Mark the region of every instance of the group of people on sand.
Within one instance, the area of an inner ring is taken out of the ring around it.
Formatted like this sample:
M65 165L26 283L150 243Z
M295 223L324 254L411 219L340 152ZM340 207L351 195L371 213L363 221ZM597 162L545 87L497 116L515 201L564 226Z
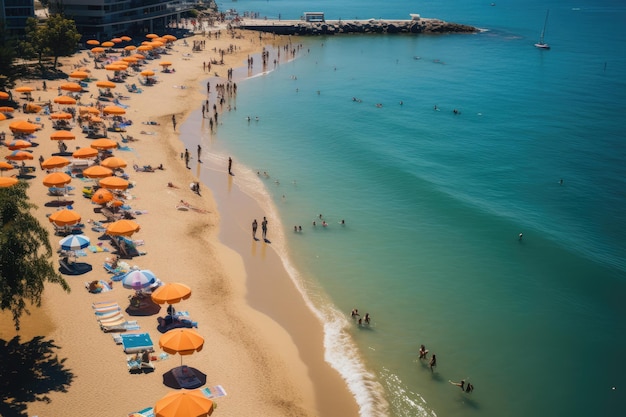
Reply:
M456 382L449 380L449 383L453 385L460 386L461 390L467 393L471 393L475 387L472 384L463 380ZM419 351L419 360L428 360L427 356L429 351L426 349L424 344L421 343ZM433 353L429 361L429 367L432 373L435 367L437 366L437 362L436 355Z
M371 320L369 313L365 314L364 318L361 318L358 309L354 308L351 313L351 316L353 320L357 321L359 326L363 325L364 322L367 325L369 325Z

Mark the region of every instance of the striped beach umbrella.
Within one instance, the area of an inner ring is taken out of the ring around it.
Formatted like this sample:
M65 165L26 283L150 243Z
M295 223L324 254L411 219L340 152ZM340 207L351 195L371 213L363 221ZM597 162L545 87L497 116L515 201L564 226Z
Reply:
M90 240L87 236L81 235L71 235L64 238L59 241L62 250L73 251L83 249L90 245Z
M125 275L121 280L124 288L131 289L138 291L142 289L148 288L154 284L157 279L153 272L149 270L132 270Z

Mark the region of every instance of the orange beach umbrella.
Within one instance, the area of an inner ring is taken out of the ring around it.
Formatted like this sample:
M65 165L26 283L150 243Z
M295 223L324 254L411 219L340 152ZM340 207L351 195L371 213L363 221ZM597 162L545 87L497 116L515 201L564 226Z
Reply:
M10 96L7 92L1 91L0 92L0 99L3 100L7 100Z
M65 209L57 211L49 216L49 221L59 226L72 225L80 222L81 218L80 214L73 210Z
M5 159L9 160L18 161L30 160L34 159L33 155L29 152L21 151L22 150L17 150L5 156Z
M107 80L104 80L96 82L96 86L102 88L115 88L116 86L117 85L113 82Z
M124 190L128 188L129 182L121 178L113 176L108 176L110 177L103 178L99 181L99 185L103 188L111 189L116 190Z
M71 105L76 104L77 100L73 98L68 96L62 95L58 96L53 99L53 102L58 104Z
M113 175L113 171L106 167L98 165L94 165L87 168L82 171L83 175L88 178L104 178L109 177Z
M21 87L14 88L16 92L25 93L29 93L35 90L33 89L35 88L28 86L21 86Z
M106 50L102 47L101 47L98 46L91 49L91 52L94 53L98 54L106 52L104 51Z
M159 338L159 346L166 352L170 354L189 355L202 350L204 343L204 338L194 330L189 328L176 328L168 331ZM182 364L182 356L181 358L181 366Z
M47 169L61 168L70 164L70 162L68 159L61 156L52 156L42 162L42 168Z
M127 166L127 162L123 159L118 157L109 157L105 159L99 164L104 167L111 168L109 169L123 168Z
M76 92L81 92L82 90L82 86L81 86L77 83L72 82L68 82L60 85L60 89L65 91Z
M72 156L75 158L80 159L84 159L93 158L97 156L98 155L98 151L97 149L89 148L80 148L73 152Z
M8 141L5 142L5 144L8 148L10 150L15 150L28 148L32 146L31 142L19 139L18 140Z
M72 114L65 112L58 112L50 114L50 118L54 120L68 120L73 118Z
M131 220L123 219L109 224L106 230L106 234L117 236L132 236L136 232L140 230L140 226L135 222Z
M0 188L7 188L12 186L18 183L18 179L17 178L9 177L0 177Z
M103 205L113 200L114 198L113 193L112 195L111 191L105 188L100 188L93 194L91 199L94 203Z
M103 113L106 114L121 115L126 113L126 110L118 106L108 106L103 109Z
M151 295L153 301L158 304L174 304L187 299L191 296L191 288L184 284L180 283L166 283L156 289Z
M102 139L97 139L92 142L90 146L91 148L101 150L117 148L118 143L110 139L104 138L100 138Z
M4 161L0 161L0 173L2 173L5 171L12 170L16 168L15 166Z
M43 180L43 184L48 187L56 187L63 186L71 182L71 177L65 173L59 172L55 172L47 175Z
M84 71L76 70L69 75L70 78L83 79L89 78L89 74L88 73Z
M177 391L172 391L157 401L154 407L154 412L156 417L202 417L209 416L213 413L214 407L213 401L205 396L200 390L183 390Z
M14 122L9 125L9 129L13 132L18 133L28 133L26 134L32 133L41 128L37 125L24 120L19 120Z
M100 45L100 42L98 40L92 39L91 40L87 40L86 43L86 44L90 45L94 45L95 46Z
M75 134L69 131L64 130L60 130L52 133L50 137L51 140L72 140L76 138Z

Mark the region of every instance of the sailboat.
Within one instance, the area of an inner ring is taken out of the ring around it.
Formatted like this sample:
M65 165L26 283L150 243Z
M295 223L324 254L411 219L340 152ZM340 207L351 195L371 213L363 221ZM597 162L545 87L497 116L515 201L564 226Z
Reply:
M543 28L539 40L534 46L541 49L550 49L550 48L549 44L545 43L544 38L549 14L549 10L547 10L546 16Z

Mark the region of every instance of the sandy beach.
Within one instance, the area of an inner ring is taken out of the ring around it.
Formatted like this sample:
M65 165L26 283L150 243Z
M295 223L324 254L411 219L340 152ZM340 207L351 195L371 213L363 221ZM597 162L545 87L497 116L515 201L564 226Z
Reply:
M190 191L189 184L201 178L194 138L180 138L178 133L188 114L199 109L208 97L210 108L216 103L215 84L226 82L228 68L246 67L246 58L253 56L255 64L247 75L261 72L261 49L283 46L289 39L249 32L237 32L232 37L223 30L221 38L197 36L175 41L169 53L160 59L170 61L175 72L163 73L158 60L148 61L142 68L155 70L158 82L155 86L141 86L136 72L125 81L143 89L142 93L129 93L121 83L112 91L126 97L121 100L132 123L122 135L137 139L123 144L119 133L108 131L108 137L131 149L112 151L129 163L125 170L132 184L126 203L131 206L141 230L132 236L144 254L124 261L133 266L151 270L163 282L180 282L192 287L192 296L176 305L178 311L187 311L205 340L203 350L181 358L183 363L206 374L206 387L222 386L227 395L214 399L218 407L213 415L248 416L358 416L357 404L339 374L324 361L322 323L310 312L269 243L251 242L249 224L252 218L259 218L259 204L237 189L237 177L228 175L226 167L219 174L229 188L228 210L235 212L239 223L223 224L211 189L202 184L200 195ZM54 416L67 415L122 416L154 406L155 402L173 389L164 385L164 374L181 363L180 355L161 355L157 317L165 316L165 307L151 315L133 315L134 311L127 308L134 292L113 281L112 290L95 294L86 291L85 282L112 279L103 266L106 259L114 256L112 246L91 228L92 221L103 222L106 217L93 210L98 207L82 195L82 188L94 182L74 178L70 184L74 189L68 198L86 226L84 234L109 251L90 252L76 260L92 265L93 270L83 275L63 275L71 287L69 295L56 285L47 285L42 308L31 308L31 316L22 316L21 331L15 332L9 313L3 311L0 332L1 343L53 343L52 354L60 361L49 381L35 384L36 363L23 363L17 369L26 389L17 389L5 411L14 416ZM115 343L111 333L101 332L91 304L106 301L118 302L128 320L136 320L140 329L128 332L148 332L154 344L155 372L129 374L123 347ZM34 160L26 163L36 167L28 192L31 201L38 206L35 215L49 231L53 250L59 249L59 239L47 217L59 209L41 181L47 173L39 168L37 159L57 153L57 142L49 139L54 130L48 115L15 112L15 119L0 122L0 129L12 140L8 125L14 120L39 118L44 127L35 133ZM105 81L110 71L94 68L93 59L85 51L60 61L67 75L86 61L92 78ZM32 94L35 103L45 103L58 95L58 86L68 80L47 80L47 91L42 91L42 81L27 80L16 85L28 85L36 89ZM66 142L70 151L89 146L91 141L75 125L76 140ZM79 104L88 105L96 102L98 88L91 81ZM223 65L213 65L209 73L203 63L220 58L219 50L226 50ZM164 166L152 172L135 172L134 166ZM181 156L187 146L192 157L188 170ZM207 43L201 52L191 52L195 40ZM182 200L198 210L177 210ZM213 89L207 98L205 86L208 79ZM237 94L245 94L245 85L238 84ZM4 146L0 150L3 159L10 151ZM176 116L177 128L173 129L172 114ZM50 261L59 265L57 255ZM54 104L55 112L64 107Z

